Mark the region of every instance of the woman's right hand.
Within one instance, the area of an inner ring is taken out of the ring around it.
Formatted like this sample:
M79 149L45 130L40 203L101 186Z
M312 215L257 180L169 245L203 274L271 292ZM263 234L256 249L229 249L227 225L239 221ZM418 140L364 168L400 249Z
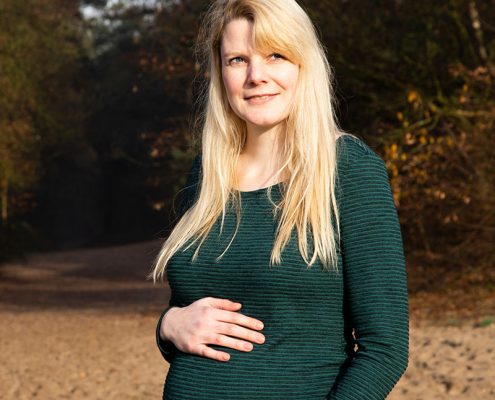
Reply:
M266 338L259 331L264 328L262 322L237 312L243 305L224 299L205 297L185 307L173 307L167 312L162 320L160 328L161 339L170 341L181 351L198 355L220 361L227 361L231 358L228 353L216 350L208 346L209 343L247 352L252 350L253 346L251 342L262 344Z

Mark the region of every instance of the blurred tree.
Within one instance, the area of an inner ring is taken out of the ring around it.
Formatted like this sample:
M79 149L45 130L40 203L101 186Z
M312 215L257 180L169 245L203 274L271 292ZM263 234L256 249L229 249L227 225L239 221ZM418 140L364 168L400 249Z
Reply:
M31 0L20 2L13 0L3 0L0 4L0 129L0 200L1 206L2 242L6 239L9 222L26 224L25 215L34 210L37 204L36 193L45 168L56 157L59 144L75 141L80 133L80 101L75 77L80 50L78 44L79 30L77 4L63 1ZM10 237L9 242L23 239Z
M399 210L408 252L414 251L435 263L442 261L450 264L492 266L495 259L493 249L495 226L495 176L493 162L495 155L494 123L495 119L495 30L492 23L495 19L494 3L471 0L452 0L440 2L397 0L305 1L303 2L317 21L328 50L330 62L336 70L337 92L341 106L339 110L343 124L348 129L363 136L370 145L385 158L389 169L395 199Z
M161 231L174 216L169 213L174 207L174 195L184 183L185 175L195 152L191 114L195 104L195 66L192 47L196 35L198 14L204 2L180 2L158 1L148 6L117 2L98 9L97 17L86 20L86 28L89 33L87 50L91 57L91 107L88 128L88 137L98 154L102 166L104 186L102 195L105 217L105 231L115 233L112 240L132 240Z

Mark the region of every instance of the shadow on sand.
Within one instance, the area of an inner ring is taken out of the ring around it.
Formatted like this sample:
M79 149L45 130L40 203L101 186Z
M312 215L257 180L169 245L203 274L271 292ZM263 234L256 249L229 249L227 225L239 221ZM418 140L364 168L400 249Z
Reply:
M19 312L38 310L81 310L86 309L94 311L154 313L168 305L169 289L167 284L159 282L155 283L146 279L162 243L162 239L141 243L113 247L84 249L47 253L32 254L22 261L13 261L0 266L0 304L3 309L11 309Z

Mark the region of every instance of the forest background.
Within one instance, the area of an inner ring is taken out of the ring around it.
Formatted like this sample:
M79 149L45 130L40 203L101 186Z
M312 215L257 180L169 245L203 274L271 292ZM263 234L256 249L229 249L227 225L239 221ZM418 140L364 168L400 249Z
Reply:
M209 2L190 0L169 1L60 0L0 0L0 260L4 261L33 252L115 245L166 237L176 218L177 198L199 143L194 127L194 113L198 110L197 95L205 76L198 76L199 67L192 53L200 16ZM338 118L343 128L361 137L386 161L404 238L406 257L417 266L424 287L438 284L438 276L448 276L450 285L462 285L491 293L495 292L494 260L495 206L495 4L488 0L407 1L403 0L309 0L299 1L315 21L335 74Z

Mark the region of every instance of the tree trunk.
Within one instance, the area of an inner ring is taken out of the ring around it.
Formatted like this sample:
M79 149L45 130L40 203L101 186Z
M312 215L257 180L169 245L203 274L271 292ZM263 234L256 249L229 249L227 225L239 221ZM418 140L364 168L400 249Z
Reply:
M478 42L478 53L482 61L482 62L486 63L487 59L487 51L484 42L483 36L483 32L481 26L481 21L479 15L478 9L475 0L469 2L469 7L470 15L472 26L475 32L476 38Z

